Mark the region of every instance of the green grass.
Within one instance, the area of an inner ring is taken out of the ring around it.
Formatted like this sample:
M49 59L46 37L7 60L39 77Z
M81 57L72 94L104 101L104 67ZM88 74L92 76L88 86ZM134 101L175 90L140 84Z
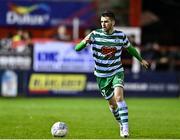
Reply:
M62 121L67 124L69 129L68 134L65 138L70 139L119 139L119 129L117 124L115 120L109 110L107 103L104 99L96 98L89 98L91 99L83 98L0 98L0 139L41 139L51 139L53 138L50 133L50 129L53 123L57 121ZM133 98L128 98L126 99L129 109L130 138L138 138L142 139L147 138L162 138L160 139L180 138L180 99L147 99L143 98L139 99Z

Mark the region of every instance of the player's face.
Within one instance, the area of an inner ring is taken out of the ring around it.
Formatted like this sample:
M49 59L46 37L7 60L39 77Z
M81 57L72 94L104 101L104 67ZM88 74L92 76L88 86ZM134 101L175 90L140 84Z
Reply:
M108 33L112 31L114 24L114 20L112 20L108 17L103 17L102 15L101 20L101 24L102 28L105 32L109 32Z

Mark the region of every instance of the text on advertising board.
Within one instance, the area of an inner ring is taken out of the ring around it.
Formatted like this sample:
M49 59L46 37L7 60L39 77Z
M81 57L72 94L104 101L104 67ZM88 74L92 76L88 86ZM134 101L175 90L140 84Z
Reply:
M80 91L84 90L86 83L86 79L87 79L85 75L79 74L78 75L72 74L32 74L30 78L29 87L30 91L64 91Z

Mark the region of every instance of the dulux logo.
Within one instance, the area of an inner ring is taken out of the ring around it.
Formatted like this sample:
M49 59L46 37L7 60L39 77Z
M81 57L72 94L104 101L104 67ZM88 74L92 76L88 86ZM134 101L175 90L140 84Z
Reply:
M31 15L29 14L36 10L41 9L47 12L51 11L50 10L50 9L47 5L43 4L39 4L30 6L18 6L14 4L10 4L9 7L10 7L10 11L7 12L6 16L6 20L7 24L13 25L11 24L26 25L43 25L47 22L48 22L50 18L49 14L37 14Z

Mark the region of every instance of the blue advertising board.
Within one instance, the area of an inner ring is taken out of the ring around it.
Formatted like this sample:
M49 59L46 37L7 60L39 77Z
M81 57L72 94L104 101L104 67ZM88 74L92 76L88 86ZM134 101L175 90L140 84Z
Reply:
M96 16L94 3L91 1L72 1L74 0L63 1L39 0L34 1L30 0L1 0L0 3L0 26L34 26L38 27L51 26L55 26L61 24L71 25L74 17L75 19L76 17L80 19L80 25L82 26L93 26L93 21L91 25L88 23L93 20Z
M39 73L31 72L33 73L29 73L29 77L27 79L27 95L32 96L87 96L91 97L96 96L96 97L101 96L100 92L99 92L95 77L92 73ZM139 75L135 75L132 73L126 73L125 76L125 83L124 88L126 97L178 97L179 95L180 89L179 82L178 73L153 72L142 72L144 73L139 73Z
M91 50L91 47L87 47L87 48L80 52L76 52L74 48L75 48L75 43L71 42L50 41L45 41L47 42L35 42L34 46L33 57L33 70L36 72L88 72L92 73L94 69L94 63Z
M125 76L125 95L128 96L152 97L178 97L180 93L180 73L176 72L152 72L148 71L146 72L140 72L139 74L127 73Z

